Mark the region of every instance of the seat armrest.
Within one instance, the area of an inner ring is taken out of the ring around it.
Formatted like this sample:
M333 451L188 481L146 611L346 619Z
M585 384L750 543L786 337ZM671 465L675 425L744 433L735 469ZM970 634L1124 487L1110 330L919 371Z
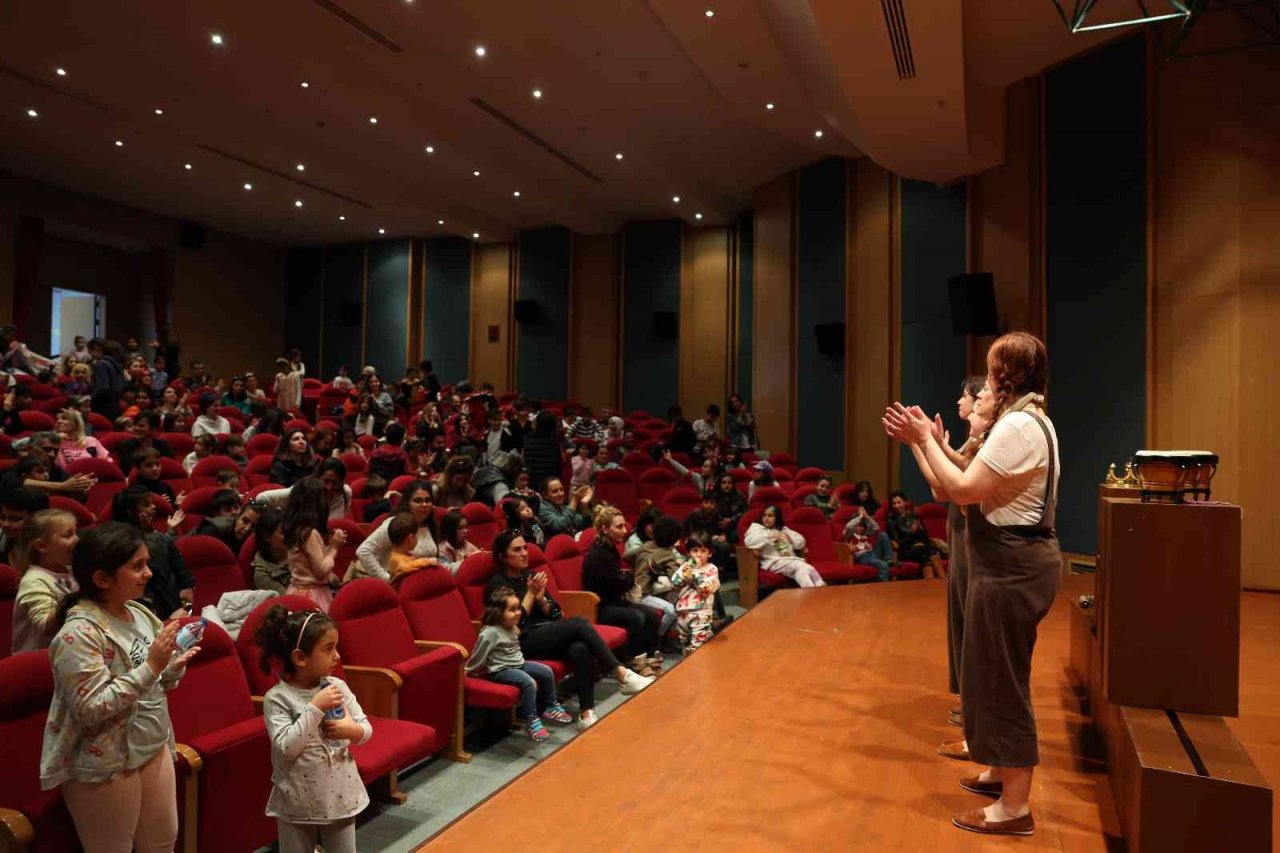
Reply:
M197 773L203 768L203 758L194 748L182 743L177 743L175 747L178 761L186 765L192 772Z
M345 678L367 715L398 719L398 694L403 684L401 677L392 670L379 667L369 667L346 664L343 668Z
M0 846L6 851L24 851L34 843L35 837L34 828L27 817L22 813L16 810L5 808L0 808Z
M198 775L203 766L203 759L196 750L185 744L179 743L175 745L178 763L185 764L189 771L183 780L183 807L181 839L183 853L197 853L198 841L199 801L199 784Z
M435 648L395 664L394 671L406 681L425 682L441 695L450 697L446 705L430 703L430 707L413 709L416 714L425 716L413 716L413 720L433 726L437 731L449 733L449 746L444 756L452 760L467 763L473 757L463 749L464 719L463 715L465 687L464 676L464 662L468 653L456 643L438 643ZM421 692L415 690L415 695L421 697Z
M851 546L846 543L840 542L833 542L833 547L836 561L844 564L851 565L854 563L854 559Z
M599 597L594 593L582 590L561 590L556 593L556 598L560 602L562 611L566 618L581 617L592 623L596 623L599 601Z
M251 699L256 714L262 715L264 711L265 696L251 695Z
M461 655L464 661L469 658L470 653L462 644L454 642L448 641L414 640L415 644L419 650L428 651L443 648L452 648L457 650Z
M739 588L739 605L745 608L753 607L758 603L759 585L759 559L756 552L739 544L736 548L738 564Z

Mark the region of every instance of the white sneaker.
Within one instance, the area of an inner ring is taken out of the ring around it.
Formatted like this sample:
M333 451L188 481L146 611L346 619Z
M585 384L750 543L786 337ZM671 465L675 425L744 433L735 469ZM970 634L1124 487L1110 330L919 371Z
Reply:
M642 676L632 671L627 671L620 685L620 692L625 695L634 695L647 687L653 682L654 678Z
M593 709L589 709L582 712L577 719L576 726L579 731L584 731L591 727L598 721Z

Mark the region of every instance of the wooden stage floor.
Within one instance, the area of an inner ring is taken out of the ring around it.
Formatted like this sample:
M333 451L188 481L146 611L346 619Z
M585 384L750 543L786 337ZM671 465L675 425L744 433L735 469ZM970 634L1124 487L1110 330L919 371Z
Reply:
M1092 577L1069 578L1041 629L1033 675L1033 695L1040 731L1042 762L1035 778L1032 803L1038 830L1032 838L988 838L958 830L950 824L951 815L990 802L959 788L956 781L975 766L935 756L936 745L961 731L946 724L945 583L921 581L776 593L718 638L591 730L472 810L421 850L590 850L663 851L711 847L734 851L976 851L1018 844L1019 849L1082 852L1124 849L1102 763L1082 757L1085 718L1067 672L1069 599L1091 590ZM1280 779L1280 724L1274 654L1280 650L1280 595L1245 594L1242 717L1231 725L1269 781Z

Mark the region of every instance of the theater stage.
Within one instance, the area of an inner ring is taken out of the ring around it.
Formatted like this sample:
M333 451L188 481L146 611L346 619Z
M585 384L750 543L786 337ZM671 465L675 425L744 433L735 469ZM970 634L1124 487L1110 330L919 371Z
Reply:
M1067 673L1069 600L1092 587L1091 577L1069 577L1041 630L1032 683L1040 730L1042 763L1035 777L1032 802L1038 830L1032 838L988 838L955 829L950 816L988 802L955 784L975 765L940 758L933 749L960 732L947 724L944 581L916 581L776 593L718 638L592 729L479 805L420 850L665 850L714 847L725 850L971 851L1013 845L1025 850L1105 851L1119 849L1119 826L1103 765L1082 755L1081 705ZM1280 631L1280 595L1245 594L1241 718L1231 725L1269 781L1280 779L1280 689L1272 676Z

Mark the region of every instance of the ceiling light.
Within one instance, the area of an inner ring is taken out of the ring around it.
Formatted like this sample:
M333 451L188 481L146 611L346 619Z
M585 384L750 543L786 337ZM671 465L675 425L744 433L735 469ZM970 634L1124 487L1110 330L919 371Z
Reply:
M479 177L481 173L480 172L479 170L474 170L473 172L473 176L478 177Z
M442 226L445 224L445 220L443 219L439 219L437 224Z
M303 201L301 200L295 200L294 204L296 208L300 208L303 207Z
M54 70L58 76L63 77L67 76L67 72L63 67L59 67Z
M125 143L121 140L116 140L115 142L115 146L118 147L123 147Z
M38 118L38 112L34 109L28 109L26 112L29 118Z
M192 170L192 164L188 163L187 163L185 164L184 165L184 169L187 170Z
M541 99L543 94L541 89L536 88L532 90L532 96L536 99Z
M223 45L224 41L223 36L217 33L213 33L211 36L211 42L215 45L219 46Z
M681 200L680 196L677 195L672 197L673 202L678 204Z
M715 13L713 9L707 8L704 13L707 18L711 18L715 16Z
M156 115L163 115L163 109L157 107L154 111Z
M481 237L480 236L479 232L473 232L472 237L477 240Z
M699 212L695 214L695 219L700 220L703 218L703 214Z
M521 197L521 192L517 190L513 192L513 196L517 198Z
M615 159L619 161L623 160L624 156L623 153L620 152L615 154Z
M338 217L340 221L345 221L345 215L341 215Z
M822 138L824 134L822 130L818 129L820 130L815 130L814 133L815 138Z
M252 190L253 186L251 183L246 182L243 185L244 190L248 191Z
M303 80L300 84L302 88L309 88L309 82Z
M304 172L306 168L304 164L298 163L295 167L298 172Z
M478 45L474 48L474 52L476 56L481 58L485 57L487 52L485 47L482 45Z
M434 152L434 146L428 144L425 148L426 153L431 154L435 153Z
M381 235L385 235L385 233L386 233L384 228L379 228L377 232Z
M767 110L772 110L775 108L775 104L773 102L769 102L765 105Z
M377 124L378 120L376 116L370 116L369 119L369 123L373 124Z

